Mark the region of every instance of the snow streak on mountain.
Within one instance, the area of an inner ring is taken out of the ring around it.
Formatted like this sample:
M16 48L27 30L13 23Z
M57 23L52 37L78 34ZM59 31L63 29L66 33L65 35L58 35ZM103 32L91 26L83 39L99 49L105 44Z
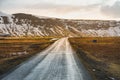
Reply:
M62 37L65 36L83 37L105 37L116 36L120 36L120 21L111 21L93 20L72 20L64 19L41 17L36 16L29 14L19 13L10 15L0 12L0 36L15 36L19 37L24 36L42 36L40 37L47 36L53 36L51 37L58 36Z

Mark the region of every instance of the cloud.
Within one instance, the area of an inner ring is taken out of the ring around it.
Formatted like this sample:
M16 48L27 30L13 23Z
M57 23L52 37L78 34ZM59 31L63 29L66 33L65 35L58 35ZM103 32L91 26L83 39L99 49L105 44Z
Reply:
M19 7L17 8L24 7L28 7L26 6L30 7L28 6L38 7L45 8L54 7L63 6L61 5L65 6L63 5L70 6L79 6L88 5L100 3L104 0L90 0L92 1L87 0L64 0L66 1L60 0L11 0L13 1L9 0L0 0L0 8L5 8L3 9L8 8L13 8L17 7L15 8ZM89 1L89 3L87 2Z
M120 1L116 1L113 5L109 6L111 5L103 6L101 7L101 11L104 15L109 16L115 18L120 18Z
M78 6L66 5L58 5L50 3L37 3L37 4L25 6L24 8L29 9L33 9L46 10L50 10L58 13L58 14L63 12L65 15L65 13L69 13L75 11L89 10L91 10L95 8L98 8L100 4L95 4L82 6Z
M116 18L120 17L120 10L119 12L120 8L120 1L112 0L90 0L92 1L86 0L64 0L66 1L58 0L12 0L14 1L8 0L0 0L0 9L4 12L12 14L13 13L17 13L21 12L28 13L36 15L45 16L55 17L64 18L77 18L75 19L80 18L78 19L82 18L91 19L89 18L94 19L101 19Z

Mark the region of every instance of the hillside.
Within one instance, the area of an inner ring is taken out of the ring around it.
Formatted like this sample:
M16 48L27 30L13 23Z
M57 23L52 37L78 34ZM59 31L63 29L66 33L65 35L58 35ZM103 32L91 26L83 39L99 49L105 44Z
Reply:
M56 18L42 17L35 16L30 14L18 13L10 15L8 15L4 13L0 12L0 36L15 36L19 37L24 36L42 36L40 37L49 36L53 36L51 37L57 36L64 37L62 36L77 37L105 37L120 36L120 21L111 21L93 20L76 20L60 19Z

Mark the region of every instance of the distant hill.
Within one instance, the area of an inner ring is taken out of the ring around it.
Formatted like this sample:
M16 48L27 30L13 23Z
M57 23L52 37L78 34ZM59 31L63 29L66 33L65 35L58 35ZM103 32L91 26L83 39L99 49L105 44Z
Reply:
M40 17L29 14L22 13L18 13L10 15L0 12L0 35L5 34L12 36L19 36L17 37L26 36L58 36L63 37L63 36L80 37L105 37L120 36L120 21L112 21L94 20L76 20L62 19L46 17Z

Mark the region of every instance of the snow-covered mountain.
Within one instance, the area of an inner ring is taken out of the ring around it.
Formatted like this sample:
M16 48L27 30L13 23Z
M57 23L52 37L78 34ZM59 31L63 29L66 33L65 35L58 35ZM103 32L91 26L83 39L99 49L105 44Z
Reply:
M91 20L70 20L64 19L41 17L36 16L29 14L19 13L10 15L0 12L0 35L7 35L5 34L12 36L73 36L77 37L77 36L81 37L85 37L90 36L88 37L95 36L93 37L99 36L103 37L116 36L120 36L120 21L109 21Z

